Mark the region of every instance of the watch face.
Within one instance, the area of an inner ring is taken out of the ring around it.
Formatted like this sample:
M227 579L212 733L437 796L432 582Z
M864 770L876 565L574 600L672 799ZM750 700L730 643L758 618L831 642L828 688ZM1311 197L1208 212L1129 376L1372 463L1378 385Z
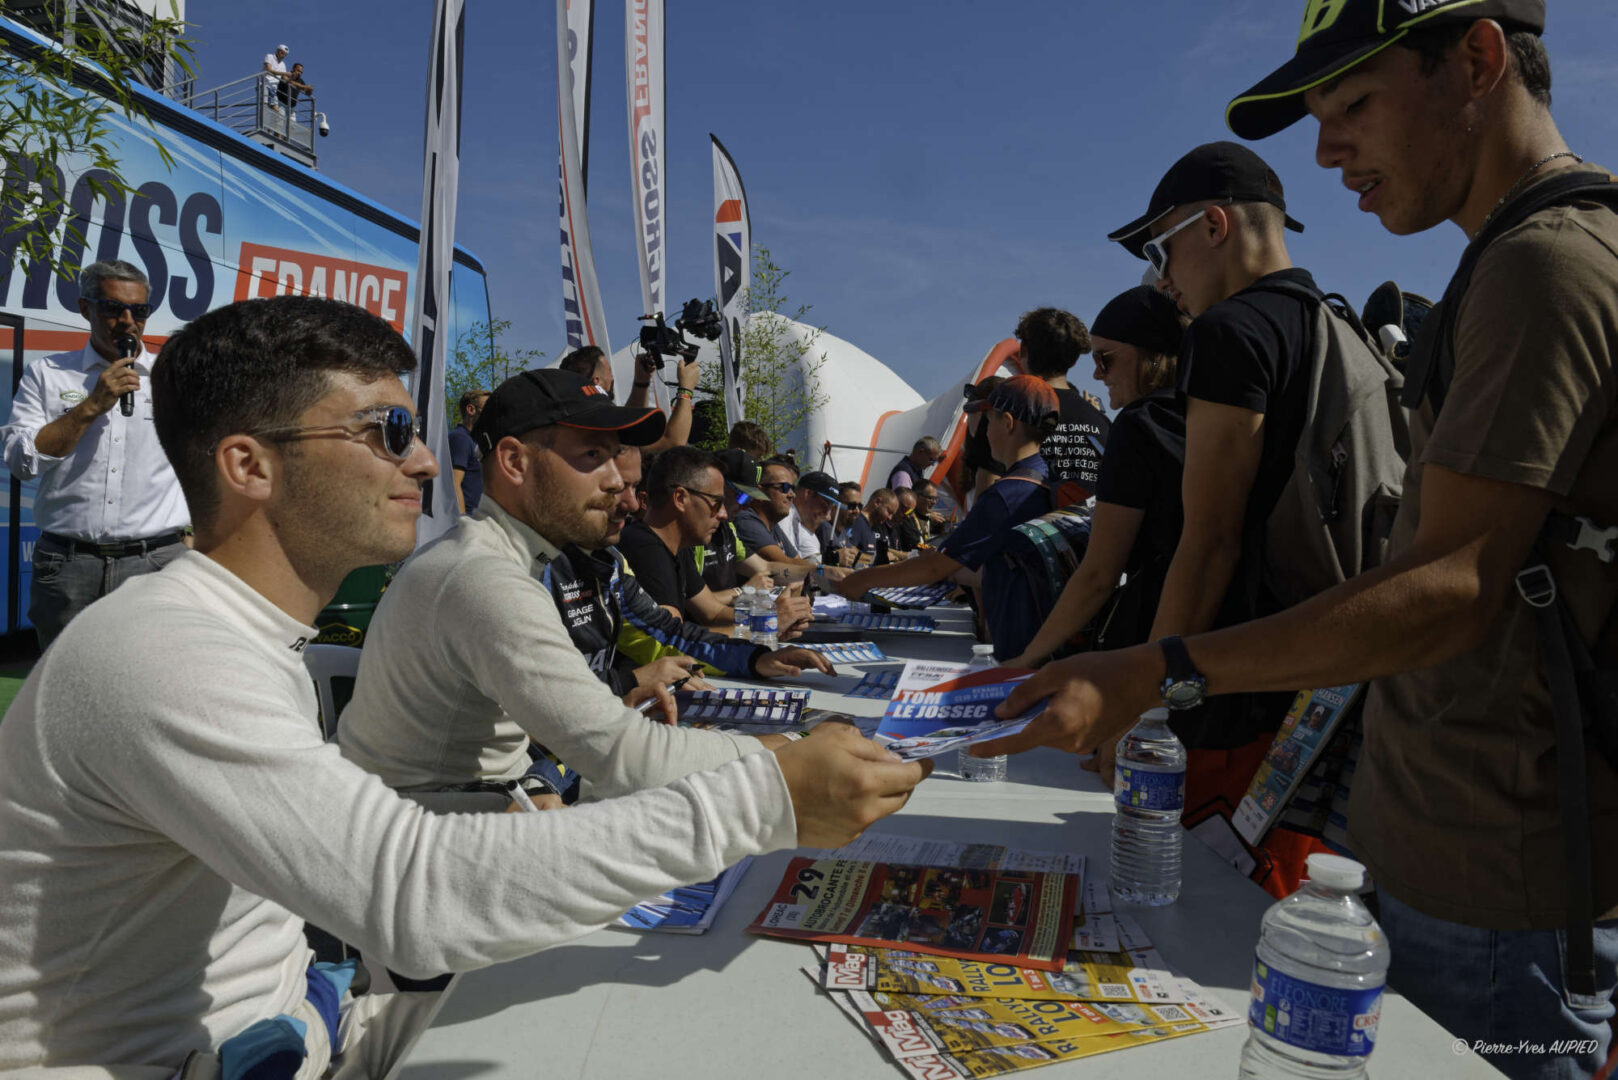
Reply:
M1164 702L1170 709L1188 709L1201 704L1205 698L1205 683L1197 678L1164 683L1162 694Z

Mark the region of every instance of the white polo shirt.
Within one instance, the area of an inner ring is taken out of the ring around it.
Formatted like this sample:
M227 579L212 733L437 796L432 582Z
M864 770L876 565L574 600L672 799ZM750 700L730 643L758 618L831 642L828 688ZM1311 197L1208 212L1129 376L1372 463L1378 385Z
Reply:
M76 539L100 542L149 538L183 529L190 521L187 504L154 429L150 384L154 355L144 349L133 365L142 378L133 415L126 418L118 406L95 420L66 457L51 457L34 445L38 431L88 397L108 364L88 342L82 350L45 356L26 367L14 397L10 421L0 432L5 464L14 477L40 482L33 506L34 522L43 530Z

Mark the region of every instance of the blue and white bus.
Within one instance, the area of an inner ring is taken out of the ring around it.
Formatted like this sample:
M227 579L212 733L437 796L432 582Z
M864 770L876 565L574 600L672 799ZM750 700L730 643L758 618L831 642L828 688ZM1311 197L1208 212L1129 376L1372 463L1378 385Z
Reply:
M412 305L418 238L416 223L154 91L136 90L174 164L166 167L147 127L110 115L122 179L136 194L103 198L91 188L97 172L78 160L60 178L22 176L14 164L4 177L8 194L46 179L71 193L71 213L84 239L67 252L80 264L117 257L142 268L150 279L153 310L145 331L153 350L173 331L208 310L239 299L290 293L331 296L363 306L403 330ZM77 281L58 277L50 265L12 267L17 239L0 219L0 361L9 366L9 378L1 378L4 414L26 363L47 353L83 348L89 330L77 311ZM25 626L30 566L37 530L32 517L33 486L9 477L10 501L4 520L6 572L0 575L0 605L6 633ZM457 342L465 329L490 319L484 268L470 252L456 248L447 341ZM0 64L22 50L51 47L47 41L20 24L0 17Z

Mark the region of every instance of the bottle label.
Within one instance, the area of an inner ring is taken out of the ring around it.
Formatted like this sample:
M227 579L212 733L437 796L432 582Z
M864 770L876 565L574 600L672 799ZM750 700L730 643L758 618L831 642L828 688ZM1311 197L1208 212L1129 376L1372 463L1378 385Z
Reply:
M776 634L778 627L778 614L772 609L766 612L756 612L751 615L750 624L751 631L755 634Z
M1183 810L1185 795L1185 770L1165 771L1151 770L1119 763L1116 767L1115 802L1120 806L1153 811Z
M1308 1051L1343 1056L1367 1056L1373 1051L1384 988L1350 989L1325 987L1280 972L1255 956L1249 1023L1280 1042Z

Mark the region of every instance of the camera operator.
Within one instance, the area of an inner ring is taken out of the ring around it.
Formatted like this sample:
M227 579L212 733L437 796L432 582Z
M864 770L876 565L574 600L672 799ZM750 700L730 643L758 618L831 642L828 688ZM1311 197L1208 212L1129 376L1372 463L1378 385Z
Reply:
M664 434L658 441L645 449L644 453L650 455L673 447L687 445L693 419L694 392L700 380L700 362L694 357L675 356L674 361L676 384L672 406ZM651 380L658 376L659 358L647 351L638 349L636 353L636 378L626 405L631 408L652 407Z

